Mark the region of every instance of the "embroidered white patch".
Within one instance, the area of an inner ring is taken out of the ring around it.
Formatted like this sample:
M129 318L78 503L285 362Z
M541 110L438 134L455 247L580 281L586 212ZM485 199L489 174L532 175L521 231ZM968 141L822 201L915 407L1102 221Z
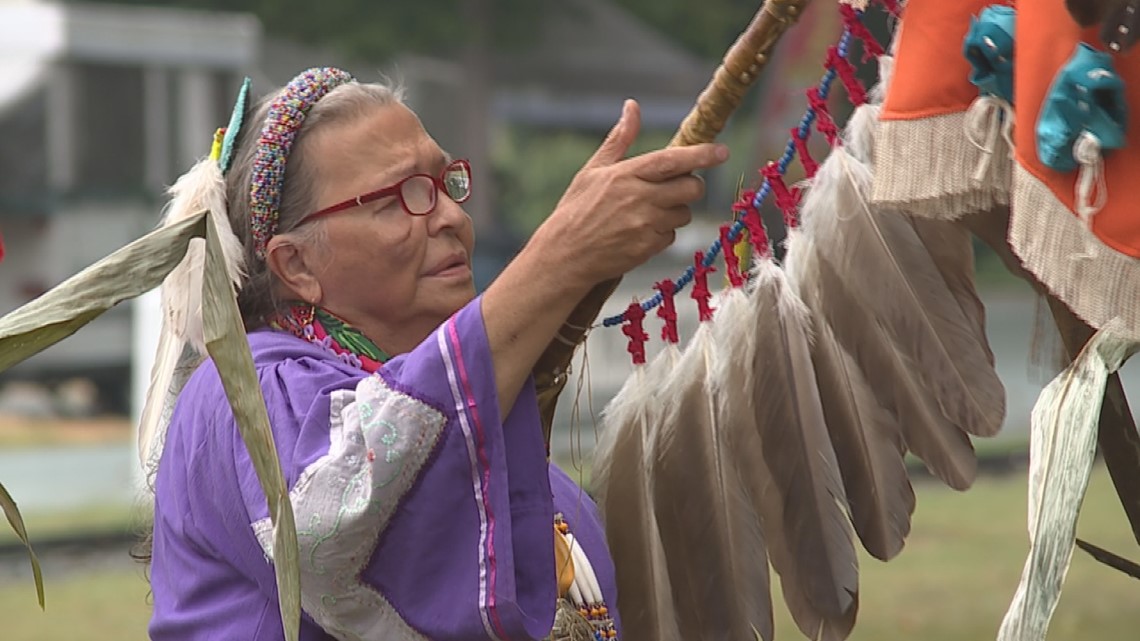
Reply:
M384 596L359 579L373 553L379 534L386 528L400 499L409 490L441 434L446 421L444 415L416 399L390 388L379 376L370 376L359 383L355 392L346 390L331 394L330 451L304 470L290 494L296 520L300 547L302 607L324 630L342 640L387 639L397 641L419 641L425 638L407 624ZM272 560L273 525L265 518L252 526L265 553Z

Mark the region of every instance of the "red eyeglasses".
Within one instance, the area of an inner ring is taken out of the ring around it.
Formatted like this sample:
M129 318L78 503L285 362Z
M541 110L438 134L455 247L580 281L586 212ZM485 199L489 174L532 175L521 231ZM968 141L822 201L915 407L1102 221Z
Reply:
M409 215L420 216L430 214L436 207L438 200L438 192L442 191L456 203L464 203L471 196L471 169L468 160L459 159L449 163L438 177L422 173L409 175L393 185L343 201L307 215L297 225L303 224L319 217L364 205L386 197L397 195L402 207Z

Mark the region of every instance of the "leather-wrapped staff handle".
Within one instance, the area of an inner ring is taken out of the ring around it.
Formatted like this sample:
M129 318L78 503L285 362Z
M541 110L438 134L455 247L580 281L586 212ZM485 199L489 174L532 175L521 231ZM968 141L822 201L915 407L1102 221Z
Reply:
M766 0L748 26L726 53L721 63L668 146L685 146L714 141L770 59L772 51L786 30L799 19L810 0ZM541 418L548 450L557 400L568 379L568 370L574 353L605 303L620 283L620 278L599 283L577 305L555 339L547 348L536 364L534 372Z

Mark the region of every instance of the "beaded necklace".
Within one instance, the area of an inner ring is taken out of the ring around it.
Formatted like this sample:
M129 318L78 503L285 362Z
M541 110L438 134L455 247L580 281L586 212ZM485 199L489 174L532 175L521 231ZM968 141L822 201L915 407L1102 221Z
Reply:
M560 512L555 517L556 556L559 581L559 601L571 604L576 610L577 618L565 612L561 602L556 617L556 623L552 641L557 641L560 626L567 630L561 638L579 640L572 630L573 622L567 619L575 618L589 624L592 641L616 641L617 634L614 622L602 597L601 590L592 566L582 547L570 532L569 526ZM563 553L570 558L563 560Z
M324 309L310 304L294 304L286 312L280 313L269 323L272 328L288 332L311 343L320 345L334 353L345 363L363 370L371 374L376 372L390 357L361 331Z
M558 512L553 519L557 568L558 596L555 624L549 639L553 641L617 641L617 635L613 620L603 599L596 575L582 547L573 536L562 514ZM304 340L323 347L336 355L342 362L372 374L378 371L390 357L361 331L325 309L309 304L299 303L276 315L270 323L270 328L288 332Z

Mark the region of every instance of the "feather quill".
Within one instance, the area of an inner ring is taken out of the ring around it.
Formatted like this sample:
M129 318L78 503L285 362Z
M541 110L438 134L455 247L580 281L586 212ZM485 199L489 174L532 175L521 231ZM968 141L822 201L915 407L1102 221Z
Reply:
M811 353L826 423L850 505L852 523L866 551L885 562L901 551L911 527L911 517L915 508L915 497L905 464L905 445L898 419L882 406L854 359L839 343L830 325L822 316L812 289L818 282L818 258L814 244L801 230L789 230L785 267L791 284L813 313L815 332Z
M732 462L729 442L720 423L720 398L710 377L713 355L711 322L702 323L664 387L663 394L672 400L661 422L662 432L653 456L654 502L682 639L732 640L753 638L753 631L766 641L774 636L767 553L759 517L746 495L738 469Z
M159 458L175 400L192 372L205 358L205 343L202 316L202 289L205 258L205 239L193 239L182 262L164 280L161 293L163 319L159 342L143 409L140 415L138 450L140 460L148 474L152 474ZM243 246L228 223L224 179L216 161L205 157L170 187L171 202L162 222L162 227L175 224L205 209L221 243L227 273L235 288L240 287L245 271Z
M608 545L614 560L618 590L617 602L625 633L629 638L659 639L663 641L680 641L681 637L674 609L665 556L654 510L649 457L655 446L661 412L659 388L677 360L677 349L670 346L646 365L638 366L603 412L602 421L605 426L594 452L593 483L605 529Z

